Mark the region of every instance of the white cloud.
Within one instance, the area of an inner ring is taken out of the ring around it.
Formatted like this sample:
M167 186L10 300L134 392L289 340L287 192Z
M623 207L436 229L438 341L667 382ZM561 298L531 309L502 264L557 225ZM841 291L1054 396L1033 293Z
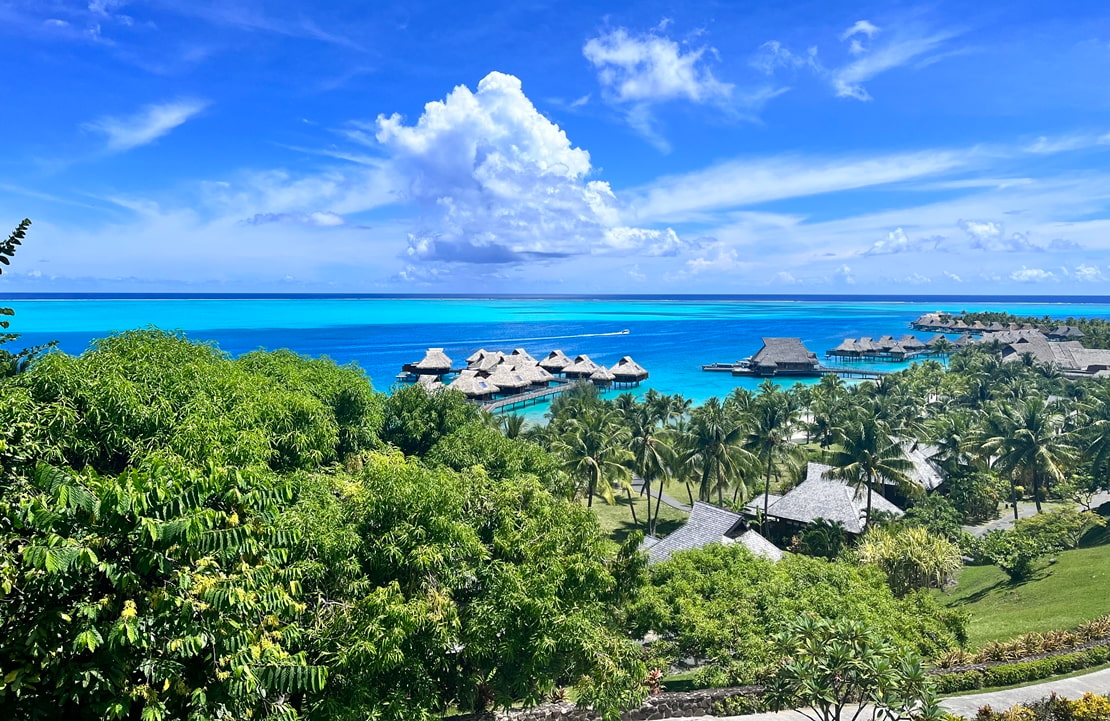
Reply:
M958 275L950 271L943 271L943 276L947 279L957 283L961 283L963 282L962 278Z
M926 35L906 33L893 35L888 42L878 44L872 47L864 47L853 35L866 34L869 39L873 33L857 30L851 35L845 34L844 39L853 38L849 51L860 58L831 72L830 77L836 96L866 101L873 99L862 84L882 73L901 66L930 53L956 34L952 32L943 32Z
M794 285L800 283L793 274L785 271L779 271L774 276L774 281L781 284L790 285Z
M971 241L971 248L980 250L996 252L1039 252L1046 249L1041 246L1033 243L1025 233L1015 232L1006 237L1004 231L1004 226L1000 223L993 221L960 220L957 224L967 234Z
M687 260L686 265L689 275L695 275L708 271L720 273L735 270L747 264L740 261L739 255L736 249L718 241L708 247L707 252L698 257Z
M1073 274L1076 280L1083 282L1093 282L1105 280L1105 278L1101 271L1097 266L1080 264L1076 267Z
M764 202L888 184L937 174L955 169L969 162L973 156L971 152L929 151L867 158L794 158L788 157L730 161L685 175L665 177L633 193L636 197L632 204L633 217L642 220L651 219L672 222L703 212L744 206Z
M944 239L940 236L926 237L920 237L912 241L903 229L900 227L888 232L886 240L878 240L862 255L878 255L935 250L939 249Z
M1009 277L1012 280L1020 282L1033 282L1054 281L1058 278L1052 272L1037 268L1029 268L1022 266L1019 270L1012 272Z
M655 103L683 98L699 104L728 98L732 91L732 85L718 81L703 59L708 49L703 47L684 51L678 43L666 37L653 34L633 36L622 27L586 41L583 51L584 55L597 70L599 82L615 101L621 103Z
M928 284L932 282L931 278L919 273L914 273L904 278L904 282L916 285Z
M107 136L107 150L111 152L122 152L150 143L167 134L204 110L208 105L207 101L195 99L181 99L147 106L135 114L125 117L103 117L84 125L86 129L101 133Z
M751 66L767 75L773 75L777 69L782 68L796 69L805 67L809 67L815 70L820 70L816 47L810 47L804 55L794 53L777 41L764 42L750 62Z
M858 21L845 31L839 38L844 41L859 35L863 35L870 39L881 30L869 21L865 19Z
M851 285L855 283L855 278L852 273L852 268L847 265L841 265L834 274L834 279L842 282L846 284Z
M378 117L376 139L391 155L390 167L400 181L402 197L418 205L424 213L423 224L410 235L406 255L413 260L499 264L604 252L670 255L682 244L675 231L623 227L619 222L617 199L606 182L586 179L591 170L589 152L572 146L564 131L537 111L514 76L492 72L478 83L477 93L459 85L442 101L429 102L415 125L405 125L399 115Z

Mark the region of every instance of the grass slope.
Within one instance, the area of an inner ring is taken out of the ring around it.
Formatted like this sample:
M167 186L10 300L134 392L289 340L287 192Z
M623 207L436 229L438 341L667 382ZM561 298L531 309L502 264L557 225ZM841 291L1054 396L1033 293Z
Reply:
M960 572L956 589L940 594L941 601L952 607L970 613L969 644L973 649L989 641L1014 638L1024 633L1070 628L1088 620L1110 613L1110 545L1098 545L1064 552L1057 556L1057 563L1041 567L1029 581L1012 585L1005 574L995 566L968 566Z
M647 498L633 494L635 510L640 525L633 525L628 498L623 494L617 496L615 505L608 505L602 500L595 497L592 508L602 527L616 543L623 542L631 531L644 529L647 510ZM657 534L663 536L671 533L686 521L688 514L663 504L659 512ZM654 511L654 500L652 506Z

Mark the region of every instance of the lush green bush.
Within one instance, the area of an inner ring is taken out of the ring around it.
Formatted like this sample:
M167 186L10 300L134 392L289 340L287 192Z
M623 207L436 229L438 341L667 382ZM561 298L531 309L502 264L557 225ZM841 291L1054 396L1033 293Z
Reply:
M683 552L651 568L651 584L628 610L629 624L636 636L653 629L663 639L651 646L661 666L677 659L694 658L707 663L703 681L724 685L752 682L773 661L774 647L769 636L792 619L807 613L830 619L855 618L903 647L931 657L962 642L966 619L961 615L944 609L922 592L898 599L892 593L880 569L795 555L776 563L753 557L742 545L713 545L701 550Z
M985 669L937 674L931 676L939 693L946 694L997 686L1015 685L1043 679L1056 675L1101 665L1110 659L1110 646L1099 646L1093 648L1046 658L992 666Z
M455 390L428 391L418 383L395 389L385 402L382 439L400 449L405 455L424 456L442 439L466 425L479 419L481 411L466 399L465 395Z
M1051 549L1040 539L1012 530L994 530L989 532L975 544L975 555L996 565L1007 574L1012 582L1024 581L1033 573L1036 561L1047 555Z
M985 472L956 473L950 476L944 487L954 507L961 513L963 524L977 524L999 517L999 503L1010 493L1009 485L996 474Z
M914 590L941 586L962 567L960 547L943 536L930 532L927 528L915 526L902 527L870 528L857 548L860 561L867 564L873 564L882 569L896 595L904 595Z
M42 445L46 458L77 468L92 467L101 472L116 472L158 456L176 456L198 466L211 462L236 466L267 465L277 470L311 467L339 460L341 450L351 450L372 444L379 411L367 378L354 368L340 368L326 360L306 362L289 354L268 361L257 355L245 363L233 361L212 345L190 342L182 336L154 330L124 332L95 342L81 357L52 352L34 363L30 370L0 388L6 420L29 423L28 440Z
M1079 511L1072 507L1068 507L1037 514L1028 518L1021 519L1014 524L1016 531L1053 552L1076 548L1086 532L1093 528L1106 526L1106 519L1091 511Z
M432 468L398 455L369 455L360 473L302 477L303 500L283 519L304 534L301 575L317 624L308 636L331 672L325 699L311 717L334 721L372 717L387 719L433 718L451 707L468 710L520 701L537 702L559 686L575 685L578 698L612 714L619 705L638 702L645 672L638 650L617 628L617 612L642 582L643 558L628 566L608 559L605 540L595 518L585 508L555 498L534 481L493 481L478 467L464 473Z

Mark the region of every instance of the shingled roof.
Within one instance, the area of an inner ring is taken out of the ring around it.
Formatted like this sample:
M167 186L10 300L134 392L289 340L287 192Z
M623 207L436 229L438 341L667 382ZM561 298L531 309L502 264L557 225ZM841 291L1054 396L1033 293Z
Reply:
M1003 362L1012 362L1020 359L1022 354L1029 353L1038 361L1054 366L1065 372L1093 373L1110 368L1110 350L1096 349L1086 349L1079 341L1066 341L1050 342L1046 339L1042 338L1020 343L1012 343L1003 350Z
M677 552L698 548L714 543L720 543L731 534L735 534L746 522L742 515L699 501L695 501L688 520L683 526L647 548L650 564L665 561ZM748 530L731 541L743 543L754 554L774 560L781 558L782 552L753 531ZM769 546L778 554L777 558L765 547ZM744 540L748 534L754 534L760 538L750 536Z
M867 501L867 488L855 489L842 480L830 477L831 466L812 462L807 465L807 479L771 505L767 512L769 517L809 524L821 518L831 522L840 522L849 533L858 534L864 530ZM874 491L872 497L872 511L889 513L896 516L903 516L903 511Z

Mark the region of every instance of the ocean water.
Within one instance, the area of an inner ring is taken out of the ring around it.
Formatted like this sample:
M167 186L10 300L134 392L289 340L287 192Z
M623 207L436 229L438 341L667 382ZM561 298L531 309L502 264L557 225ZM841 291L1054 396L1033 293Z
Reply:
M899 299L801 298L416 298L290 296L282 297L19 297L0 298L16 311L11 330L22 334L20 346L55 340L66 353L81 353L93 339L118 331L149 326L183 331L191 338L213 341L232 356L260 348L287 348L310 356L327 355L341 363L358 362L378 389L389 390L403 363L419 360L427 347L442 347L457 364L478 348L509 351L521 346L538 359L557 347L572 357L583 352L607 366L629 354L651 373L636 393L653 387L664 393L680 393L696 402L726 394L736 386L755 387L759 381L699 370L704 363L737 361L759 350L762 336L798 337L820 357L847 337L909 334L909 322L926 311L995 310L1034 316L1110 318L1110 299L1043 299L903 298ZM541 418L545 406L536 406L525 414L532 419ZM900 364L880 363L874 367L896 369Z

